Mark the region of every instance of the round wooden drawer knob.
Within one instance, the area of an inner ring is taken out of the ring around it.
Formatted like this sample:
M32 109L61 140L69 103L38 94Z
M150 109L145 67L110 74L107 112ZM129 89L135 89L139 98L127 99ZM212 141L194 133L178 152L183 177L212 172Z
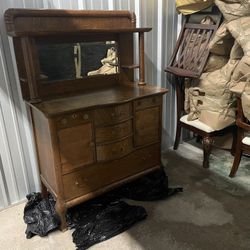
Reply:
M84 114L83 117L84 120L88 120L89 119L89 115L88 114Z
M76 114L72 114L72 118L75 119L79 116Z
M64 117L61 121L61 122L63 125L67 124L67 119L65 118Z

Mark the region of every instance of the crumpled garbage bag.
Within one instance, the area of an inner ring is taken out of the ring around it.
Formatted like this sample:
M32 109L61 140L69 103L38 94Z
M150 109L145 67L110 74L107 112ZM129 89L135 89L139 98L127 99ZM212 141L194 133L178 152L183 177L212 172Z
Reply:
M180 187L173 188L169 188L168 183L168 178L165 173L163 169L159 169L134 181L127 184L118 189L117 192L121 197L134 200L141 201L154 201L164 199L172 195L182 191L184 190Z
M28 201L24 209L24 221L27 225L27 228L25 232L28 239L34 236L34 235L38 235L42 237L47 235L50 232L58 228L60 224L60 220L56 213L55 208L55 202L52 196L47 197L49 198L43 199L41 193L31 193L26 196L26 197Z
M69 227L75 231L72 233L73 241L80 250L85 249L97 243L101 242L129 229L131 226L147 217L147 212L143 207L139 206L130 205L120 199L125 198L142 201L151 201L163 199L176 193L182 191L182 188L168 188L168 179L163 169L160 169L140 178L121 187L96 198L83 203L68 210L67 215L67 222ZM40 193L32 193L27 196L28 201L25 207L24 214L24 220L27 225L26 235L28 239L34 235L45 236L51 231L59 227L59 219L55 211L55 202L52 197L43 200Z
M109 198L105 201L107 196L105 195L99 199L97 198L88 202L82 204L78 206L71 209L68 214L68 222L70 226L75 231L72 233L73 241L76 245L77 249L82 250L86 249L95 244L106 240L125 231L131 227L131 226L147 217L147 212L143 207L139 206L130 205L123 201L118 200L110 202Z

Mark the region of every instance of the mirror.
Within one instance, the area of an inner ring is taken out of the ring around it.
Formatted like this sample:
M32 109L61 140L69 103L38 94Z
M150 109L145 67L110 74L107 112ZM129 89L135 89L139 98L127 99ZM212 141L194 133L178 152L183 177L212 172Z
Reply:
M107 41L103 42L89 42L69 43L47 44L42 44L38 45L38 54L40 66L40 72L43 79L46 79L46 81L63 80L68 80L77 79L99 75L115 74L119 73L118 60L117 46L117 42L113 41Z

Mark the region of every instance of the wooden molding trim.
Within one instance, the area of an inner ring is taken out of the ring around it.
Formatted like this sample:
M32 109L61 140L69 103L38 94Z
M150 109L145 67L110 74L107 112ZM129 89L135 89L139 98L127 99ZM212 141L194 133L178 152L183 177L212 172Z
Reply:
M86 29L91 28L101 29L108 26L114 29L131 28L136 28L136 17L134 13L129 11L104 11L100 10L96 11L83 10L47 9L32 9L10 8L5 11L4 18L6 26L7 33L12 36L18 36L30 33L34 33L37 34L42 33L44 34L59 31L69 32L70 31L78 32ZM95 22L93 26L93 19L95 18ZM67 25L61 25L62 22ZM99 21L96 21L97 17ZM49 23L51 25L46 25Z

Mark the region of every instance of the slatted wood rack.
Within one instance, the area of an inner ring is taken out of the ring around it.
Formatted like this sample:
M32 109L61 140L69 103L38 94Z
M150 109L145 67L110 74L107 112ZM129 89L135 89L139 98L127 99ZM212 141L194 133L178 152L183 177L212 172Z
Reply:
M212 24L208 24L192 23L189 16L185 17L184 23L175 47L172 57L168 67L164 70L178 76L196 78L200 76L203 70L207 60L209 54L208 45L219 25L221 21L221 15L219 12L217 17Z

